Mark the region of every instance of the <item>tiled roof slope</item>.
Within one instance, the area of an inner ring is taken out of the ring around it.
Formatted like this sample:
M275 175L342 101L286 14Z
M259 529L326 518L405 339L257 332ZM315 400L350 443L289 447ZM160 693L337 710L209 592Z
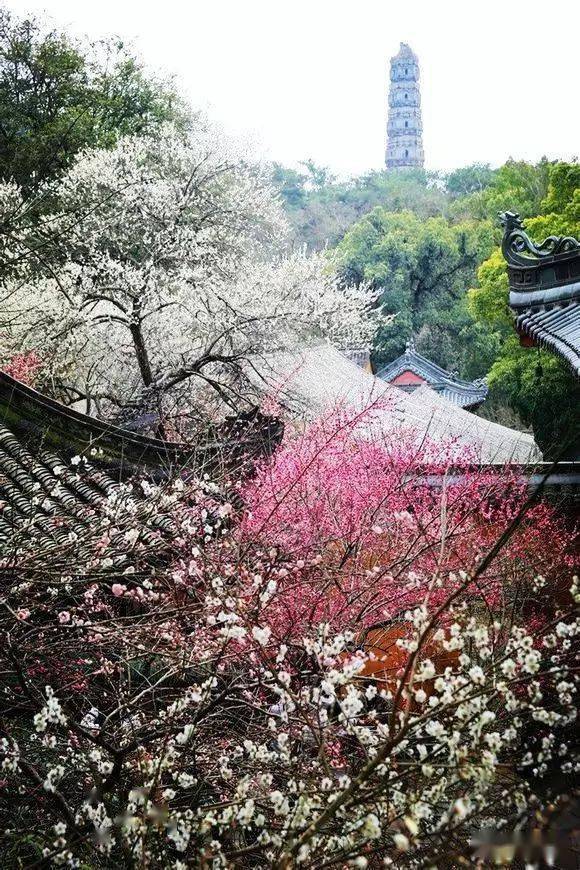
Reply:
M571 302L565 307L531 309L516 317L516 328L519 333L529 336L537 344L558 354L569 364L578 377L580 377L580 282L578 288L578 301Z
M62 542L86 529L106 505L113 505L119 516L140 518L145 538L162 534L171 535L173 526L168 516L163 516L139 486L127 486L125 482L136 476L152 482L164 481L182 473L199 475L207 470L216 478L226 464L229 470L258 453L268 452L281 434L271 420L252 413L227 420L220 430L220 438L206 439L199 447L163 441L111 425L64 406L0 372L0 540L10 541L27 534ZM265 419L268 431L262 430Z
M12 430L0 423L0 541L14 541L23 536L48 541L57 544L70 540L71 533L78 536L88 531L95 517L102 514L104 506L114 503L119 525L123 525L123 521L136 516L143 521L142 537L153 539L155 533L171 533L173 527L169 517L152 514L146 509L145 499L136 492L132 494L93 464L84 462L77 467L63 461L62 457L47 449L28 449Z
M59 404L0 371L0 540L12 541L27 536L64 544L72 533L77 536L87 529L106 504L117 503L117 514L139 516L147 527L142 530L145 537L171 532L172 524L168 517L151 514L138 490L130 492L122 482L138 471L158 479L161 469L168 471L184 458L179 446L124 431Z
M182 445L164 441L120 428L67 407L27 386L0 371L0 422L26 440L41 441L43 445L71 456L78 455L86 456L107 469L108 474L113 478L122 479L139 469L170 469L182 456L185 450Z
M448 401L462 408L474 408L480 405L487 397L488 389L486 384L482 381L470 382L459 378L431 361L417 352L412 341L407 344L404 354L379 369L376 376L389 383L406 371L411 371L427 382L430 387ZM415 387L402 387L409 392L414 391Z
M526 464L536 462L542 458L532 436L483 419L452 404L425 386L409 395L362 369L329 344L320 344L297 352L277 353L255 363L254 368L259 374L250 375L262 391L274 394L297 414L312 418L335 404L342 402L363 408L376 401L378 409L372 414L374 423L378 421L382 431L387 434L407 431L415 433L418 438L428 437L435 441L452 439L474 451L480 462L488 464L511 462Z

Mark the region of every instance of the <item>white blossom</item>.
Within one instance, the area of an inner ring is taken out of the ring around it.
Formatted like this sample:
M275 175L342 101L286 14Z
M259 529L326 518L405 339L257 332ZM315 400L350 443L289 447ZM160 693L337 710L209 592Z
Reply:
M262 646L266 646L269 640L271 633L270 627L264 627L254 626L252 629L252 635L257 642Z

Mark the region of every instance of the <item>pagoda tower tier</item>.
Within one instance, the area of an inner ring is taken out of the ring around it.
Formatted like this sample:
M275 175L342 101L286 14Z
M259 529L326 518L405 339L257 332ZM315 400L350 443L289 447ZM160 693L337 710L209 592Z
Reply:
M388 101L386 164L388 169L422 168L424 163L422 132L421 98L419 84L419 66L417 57L407 44L401 43L399 52L390 61L390 85Z

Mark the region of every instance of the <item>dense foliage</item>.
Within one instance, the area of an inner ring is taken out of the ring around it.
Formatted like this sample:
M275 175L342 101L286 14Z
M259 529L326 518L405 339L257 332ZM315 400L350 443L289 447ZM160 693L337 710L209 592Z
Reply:
M305 161L299 170L284 167L279 164L273 166L272 175L273 183L279 191L294 234L294 243L299 246L304 244L309 248L317 249L337 243L352 224L377 205L394 212L410 210L422 218L441 215L446 210L446 197L435 176L420 170L413 170L397 173L385 171L376 171L344 181L339 181L327 170L318 166L311 161Z
M512 426L531 427L547 456L562 448L566 436L572 440L578 421L579 386L565 364L551 354L519 348L508 306L507 271L498 249L493 251L501 236L497 224L498 211L514 210L528 220L528 231L540 240L550 234L580 235L580 168L576 165L543 160L536 164L511 160L497 169L478 163L438 177L421 171L377 172L342 183L309 162L304 173L275 167L273 181L278 186L297 241L315 247L330 244L330 257L346 285L365 280L380 291L384 310L397 316L376 336L373 351L375 366L392 359L404 350L405 341L413 334L418 350L439 364L469 379L488 376L491 392L480 413Z
M367 282L380 293L380 304L389 315L397 315L375 339L375 364L392 360L403 351L407 338L415 336L419 350L443 366L466 369L459 335L465 340L474 330L465 305L465 287L470 281L477 266L492 248L492 234L489 225L472 222L451 223L442 217L422 219L408 210L396 214L378 206L348 230L333 253L333 261L345 286Z

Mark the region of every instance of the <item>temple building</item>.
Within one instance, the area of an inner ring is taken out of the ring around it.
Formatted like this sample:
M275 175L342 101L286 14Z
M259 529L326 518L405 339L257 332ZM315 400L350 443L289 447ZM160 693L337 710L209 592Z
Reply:
M573 522L580 519L580 470L578 462L563 461L556 463L544 461L532 435L486 419L449 400L425 383L408 392L385 381L369 372L361 351L346 355L328 343L318 343L298 350L273 353L254 361L249 374L262 394L267 397L275 396L279 406L286 410L286 419L294 419L299 426L305 421L317 419L334 408L345 406L363 411L364 421L362 428L367 438L391 441L411 437L418 445L448 443L468 450L475 463L501 469L507 462L519 468L522 482L532 491L540 490L552 501L563 509Z
M391 169L422 168L424 164L422 133L421 97L419 83L420 76L418 58L406 43L401 43L399 51L390 61L390 83L388 99L387 141L386 150L386 168Z
M476 461L491 465L501 465L511 462L521 465L535 464L541 461L541 454L532 436L480 417L434 391L426 381L411 392L407 392L372 374L364 363L365 358L361 352L345 354L328 343L318 343L300 349L273 353L253 360L248 376L262 396L275 396L280 406L286 410L289 417L299 421L316 419L334 408L346 406L362 410L371 409L365 416L365 425L371 438L399 439L408 436L420 444L429 441L436 444L449 442L468 449Z
M475 410L485 401L488 391L486 383L482 380L471 382L460 379L457 375L442 368L417 352L412 338L407 343L404 353L378 370L377 377L384 381L405 391L411 393L423 386L427 386L443 398L455 405L466 410Z

